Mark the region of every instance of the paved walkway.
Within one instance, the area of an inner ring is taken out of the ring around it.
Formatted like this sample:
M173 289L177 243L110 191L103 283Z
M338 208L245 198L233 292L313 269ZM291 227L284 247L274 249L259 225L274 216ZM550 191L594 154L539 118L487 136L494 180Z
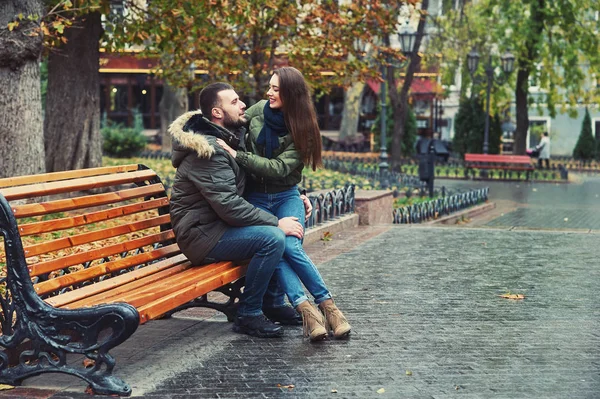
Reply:
M578 230L583 231L600 230L600 177L592 176L580 176L575 183L568 184L556 183L511 183L437 179L436 187L445 186L452 189L466 189L470 187L490 187L490 197L497 205L496 210L464 226L471 227L515 228L561 230Z
M311 344L302 339L300 327L287 328L284 339L261 340L232 333L223 316L216 314L185 314L143 325L133 337L113 352L118 362L114 373L132 384L136 398L320 398L600 398L600 280L598 236L588 231L598 228L592 218L574 219L567 229L552 231L554 213L569 210L597 215L596 191L600 190L600 180L592 179L577 186L522 185L521 197L510 191L521 187L491 188L491 199L502 203L498 216L474 219L468 228L407 226L361 227L336 234L332 241L313 243L309 248L338 303L354 326L350 340ZM90 398L82 392L86 385L74 377L45 375L25 381L27 387L0 393L0 397L63 398ZM541 216L530 219L532 230L515 230L519 209L541 211ZM524 300L508 300L498 296L509 292L526 295ZM586 195L573 195L572 188Z

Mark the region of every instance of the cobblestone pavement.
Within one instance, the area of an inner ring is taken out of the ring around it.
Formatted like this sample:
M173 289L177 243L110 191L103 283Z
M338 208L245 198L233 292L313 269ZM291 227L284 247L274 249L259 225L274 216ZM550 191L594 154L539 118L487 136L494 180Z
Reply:
M116 359L126 362L116 373L134 384L134 394L149 398L314 398L318 397L363 398L600 398L600 271L596 266L598 256L597 235L561 232L434 228L420 227L394 227L347 252L323 264L320 268L341 309L346 313L353 326L351 339L344 341L329 340L315 345L302 340L300 327L287 328L284 339L263 340L234 334L221 316L185 327L186 319L160 321L141 328L138 344L147 346L145 354L120 351ZM55 399L82 398L86 395L63 392L51 397ZM498 297L508 292L525 295L525 299L517 301ZM170 335L166 323L174 323L179 331Z
M490 187L490 200L497 203L497 209L493 212L480 218L471 223L463 226L472 227L517 228L563 230L600 230L600 177L593 176L579 176L576 183L565 184L553 183L537 183L491 182L456 180L436 180L436 187L445 186L452 189L465 189L475 187Z

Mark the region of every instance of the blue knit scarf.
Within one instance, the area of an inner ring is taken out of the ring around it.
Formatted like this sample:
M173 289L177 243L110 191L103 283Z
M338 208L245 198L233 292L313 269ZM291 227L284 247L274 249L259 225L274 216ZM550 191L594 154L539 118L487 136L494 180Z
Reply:
M257 139L257 144L265 146L265 154L267 158L271 159L273 150L279 147L279 137L282 137L288 134L288 130L285 123L283 112L277 109L272 109L269 104L267 101L263 110L264 116L264 124Z

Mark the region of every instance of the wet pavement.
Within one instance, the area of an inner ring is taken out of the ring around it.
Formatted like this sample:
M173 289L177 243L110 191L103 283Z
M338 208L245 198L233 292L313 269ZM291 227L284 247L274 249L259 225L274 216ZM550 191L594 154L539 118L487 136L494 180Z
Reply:
M344 341L329 340L315 345L302 340L300 327L287 328L285 338L266 340L232 334L221 315L194 324L184 319L165 320L141 328L134 338L144 345L154 337L154 342L144 354L117 355L117 359L125 362L115 372L134 385L134 395L149 398L311 398L320 397L365 398L596 398L600 392L600 269L596 268L598 235L556 232L410 227L393 227L350 251L322 264L322 272L339 305L346 313L353 326L351 339ZM68 391L54 395L53 399L86 397ZM525 295L524 300L508 300L499 296L508 293ZM164 337L173 325L180 331Z
M437 179L436 187L444 186L456 190L465 190L471 187L490 187L490 200L496 202L498 206L495 212L470 225L476 227L515 228L562 230L600 230L600 176L578 176L575 182L569 184L559 183L493 182Z
M446 186L490 186L490 199L500 204L493 213L460 227L389 226L354 228L335 235L332 241L313 243L307 250L315 259L340 308L345 312L354 329L349 340L311 344L301 337L301 327L288 327L282 339L257 339L232 333L224 317L216 313L201 317L180 316L151 322L139 328L134 337L113 351L118 363L114 373L132 384L134 397L152 398L444 398L600 398L600 270L597 265L600 235L599 209L600 179L590 178L571 185L450 181ZM0 397L90 398L82 393L86 385L73 377L46 375L26 380L26 386L34 389L29 397L22 388L2 393ZM508 293L525 295L523 300L513 300L499 297Z

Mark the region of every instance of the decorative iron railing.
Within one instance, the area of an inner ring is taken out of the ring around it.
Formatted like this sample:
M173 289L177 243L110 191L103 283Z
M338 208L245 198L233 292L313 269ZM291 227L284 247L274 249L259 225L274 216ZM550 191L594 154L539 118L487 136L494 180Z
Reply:
M464 209L488 201L489 189L488 187L454 194L433 200L394 209L393 212L393 224L405 224L420 223L424 221L436 219Z
M336 189L315 195L307 194L313 207L313 211L306 224L307 229L339 217L346 214L353 213L355 206L355 185L349 184L340 189Z
M435 176L439 178L464 179L507 180L568 180L568 170L571 166L558 163L552 163L549 169L537 169L531 172L501 169L467 169L461 160L451 158L450 160L436 162L435 169ZM378 159L363 157L352 157L347 156L328 156L323 159L324 166L328 169L351 174L365 176L375 176L374 182L379 177ZM401 160L392 173L414 177L418 176L418 161L411 158L406 158ZM575 168L576 164L572 170L584 170ZM593 169L589 168L585 171Z

